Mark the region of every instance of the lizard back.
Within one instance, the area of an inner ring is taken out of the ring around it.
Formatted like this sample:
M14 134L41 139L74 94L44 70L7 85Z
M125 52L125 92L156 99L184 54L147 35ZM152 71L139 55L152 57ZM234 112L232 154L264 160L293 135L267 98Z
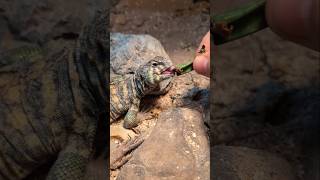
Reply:
M127 112L131 104L131 100L137 95L134 89L133 75L128 77L120 77L119 79L115 79L114 81L110 83L110 123L114 122L116 120Z

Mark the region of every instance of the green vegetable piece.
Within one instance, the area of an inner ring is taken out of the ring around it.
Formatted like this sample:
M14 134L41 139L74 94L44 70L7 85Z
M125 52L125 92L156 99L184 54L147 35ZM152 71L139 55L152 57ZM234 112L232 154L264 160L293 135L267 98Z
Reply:
M192 71L193 69L193 63L192 61L186 64L182 64L176 65L176 71L178 75L181 75Z
M265 0L254 0L246 5L218 15L212 16L212 23L211 32L213 36L215 45L219 45L248 35L258 31L267 27L265 16Z

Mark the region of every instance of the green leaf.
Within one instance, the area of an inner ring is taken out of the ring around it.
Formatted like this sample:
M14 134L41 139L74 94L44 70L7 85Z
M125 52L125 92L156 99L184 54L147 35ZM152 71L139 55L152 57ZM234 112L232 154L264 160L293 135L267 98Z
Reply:
M178 75L181 75L192 71L193 69L193 63L192 61L186 64L180 64L176 65L176 71Z
M221 14L215 15L212 18L212 23L213 25L211 31L212 35L214 39L214 44L217 45L225 43L230 41L235 40L253 33L258 31L267 27L265 16L265 0L254 0L245 5L226 12Z

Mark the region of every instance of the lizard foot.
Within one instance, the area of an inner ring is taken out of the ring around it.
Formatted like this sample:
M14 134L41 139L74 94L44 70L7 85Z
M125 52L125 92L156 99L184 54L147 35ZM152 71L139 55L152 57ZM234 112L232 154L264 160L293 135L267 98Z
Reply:
M141 136L140 136L136 138L128 141L125 143L120 145L117 149L112 152L111 151L110 160L110 169L113 170L120 168L123 165L127 162L129 161L129 160L132 156L131 152L144 142L144 138Z
M137 128L139 127L135 127L135 128L130 129L136 134L140 135L141 133L141 131Z

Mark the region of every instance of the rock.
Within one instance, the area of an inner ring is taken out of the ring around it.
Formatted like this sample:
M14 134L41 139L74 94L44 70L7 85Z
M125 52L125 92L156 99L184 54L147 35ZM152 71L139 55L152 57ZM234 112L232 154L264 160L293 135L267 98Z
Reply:
M209 99L210 93L209 86L210 88L210 79L204 76L198 74L194 72L190 72L190 73L175 77L172 82L172 87L168 93L154 100L153 101L153 105L158 108L163 110L176 107L183 107L191 105L195 105L199 110L199 108L203 111L204 115L204 121L208 124L210 117ZM147 104L152 104L151 102Z
M215 146L212 150L212 166L211 173L215 176L211 178L218 180L257 180L298 180L292 168L289 163L285 160L273 154L259 150L252 149L243 147L219 146Z
M153 101L155 106L162 109L168 109L174 107L181 107L196 103L200 104L207 109L209 106L209 91L210 79L194 72L190 72L190 73L179 76L174 77L172 81L172 87L168 93L164 95Z
M285 41L268 29L266 29L248 37L216 47L212 57L218 61L214 63L218 80L213 84L213 91L215 92L212 97L213 108L215 109L214 120L223 117L234 117L236 111L246 108L247 102L251 100L257 93L256 89L260 89L267 84L274 82L288 88L302 87L311 84L319 84L319 53L300 47L293 43ZM272 91L276 93L280 90L274 87ZM293 52L288 54L288 51ZM261 115L258 112L257 116ZM272 97L268 97L270 100Z
M307 88L299 89L289 91L285 93L278 104L273 108L272 115L269 121L274 124L284 123L294 127L299 127L299 129L289 135L285 134L284 133L283 137L289 137L295 135L295 138L292 144L293 144L297 147L299 147L300 153L303 152L302 159L301 157L302 163L297 163L301 168L300 170L302 179L320 179L319 166L320 158L319 154L320 150L319 142L320 132L320 123L319 119L320 115L319 109L320 105L320 94L319 87L309 87Z
M109 163L104 157L105 156L99 156L98 158L91 160L87 166L85 178L83 179L88 180L101 180L108 179L108 174L106 170L105 170Z
M209 144L208 137L204 129L202 114L196 110L187 108L172 108L172 109L162 112L151 134L139 148L133 153L133 157L128 163L124 165L117 179L122 180L131 179L129 180L152 179L201 179L205 180L209 179L210 169L210 163Z
M115 20L115 23L121 25L125 25L127 21L125 16L121 14L122 15L118 15Z
M137 35L117 33L111 33L110 40L111 41L110 46L110 67L111 65L110 74L110 78L113 79L117 75L124 75L133 73L139 66L144 64L154 57L159 56L165 57L169 61L168 63L172 65L171 61L160 42L156 39L149 35ZM168 91L170 87L169 86L172 78L168 79L160 84L160 91L154 92L154 94L161 94Z
M162 56L170 60L169 56L168 56L160 42L152 36L144 34L136 35L131 34L115 33L111 33L110 38L111 43L110 44L110 55L111 75L117 74L118 75L122 75L127 74L134 71L141 65L146 63L147 61L156 56Z
M259 121L256 117L251 117L251 123L246 122L245 118L249 121L248 117L243 117L242 120L236 117L226 117L213 126L213 139L211 139L212 144L224 144L242 146L247 146L266 150L270 152L274 152L286 158L295 169L300 179L316 179L319 175L317 170L319 167L317 162L319 162L319 146L318 146L320 130L319 115L320 95L318 87L311 87L295 89L284 89L278 86L262 86L262 90L257 90L255 100L250 104L254 107L253 111L264 115L263 121Z
M294 89L302 89L306 87L319 87L320 82L319 73L319 53L285 40L275 34L269 29L265 29L250 36L242 38L238 40L215 47L213 55L215 69L217 80L213 84L210 109L213 113L210 122L210 130L213 134L210 142L214 145L224 143L230 145L243 146L266 150L270 152L276 152L287 159L295 168L295 172L299 172L300 179L313 179L303 177L302 169L315 172L313 168L303 167L303 161L308 157L312 158L300 149L309 149L311 145L304 145L300 144L303 134L302 125L294 125L294 119L299 119L305 122L309 121L312 126L311 113L303 112L308 110L310 106L303 98L295 102L294 108L291 99L299 94L290 92ZM305 131L310 132L311 128L305 128ZM221 2L221 6L229 4ZM313 157L310 163L315 161Z
M93 15L96 10L106 6L104 0L93 1L87 0L73 0L69 1L57 0L48 0L44 1L30 0L14 0L12 1L5 1L0 3L0 10L3 10L2 14L5 18L13 34L15 34L16 38L22 39L34 43L44 43L54 38L76 38L79 34L83 26Z

